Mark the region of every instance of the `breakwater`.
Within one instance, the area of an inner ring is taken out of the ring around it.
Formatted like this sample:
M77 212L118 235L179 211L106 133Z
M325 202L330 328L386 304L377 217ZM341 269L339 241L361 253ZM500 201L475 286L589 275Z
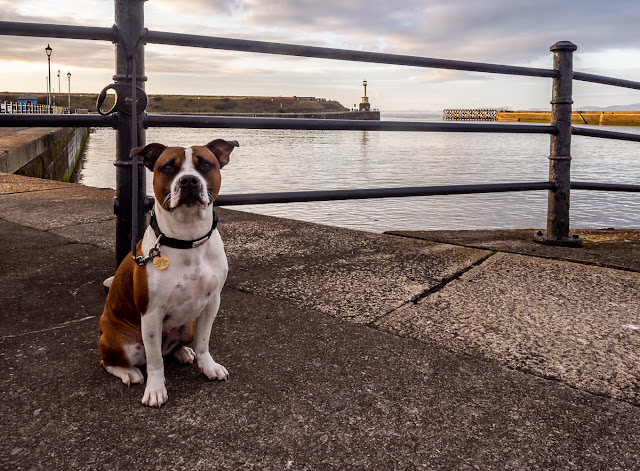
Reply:
M640 125L640 111L573 111L572 116L572 123L577 124L612 125ZM496 115L496 121L503 122L550 122L551 115L551 111L498 111Z
M5 128L0 135L0 172L63 181L70 181L89 133L89 128L66 128Z
M360 120L380 120L380 111L348 111L346 112L315 112L293 113L223 113L217 112L213 113L201 112L188 112L190 113L178 112L174 113L168 112L162 114L195 115L241 117L256 117L279 118L295 118L318 119Z

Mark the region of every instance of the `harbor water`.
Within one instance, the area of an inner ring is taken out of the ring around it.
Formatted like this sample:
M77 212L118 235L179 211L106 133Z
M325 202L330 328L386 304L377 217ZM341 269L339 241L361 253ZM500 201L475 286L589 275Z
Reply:
M240 145L232 154L230 164L222 170L222 194L315 190L400 187L489 183L548 181L549 136L544 134L423 133L399 132L151 128L147 130L147 143L158 142L170 146L203 145L216 138L239 141ZM234 209L356 229L378 232L389 230L438 230L532 228L546 228L547 191L441 196L240 206ZM638 184L640 177L640 143L574 136L572 140L572 181ZM583 191L576 190L571 192L571 227L576 228L640 228L640 193ZM115 130L100 128L92 132L88 140L77 182L90 186L115 188ZM421 121L442 121L441 113L417 112L382 112L382 120ZM603 127L599 128L640 134L639 127ZM147 193L153 195L150 172L147 178Z

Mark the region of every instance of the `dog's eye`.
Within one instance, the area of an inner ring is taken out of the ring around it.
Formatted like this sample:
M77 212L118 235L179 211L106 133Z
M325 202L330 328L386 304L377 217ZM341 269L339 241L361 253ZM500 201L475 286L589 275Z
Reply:
M174 169L173 165L170 164L166 164L159 169L164 173L173 173Z
M200 168L203 170L208 170L212 168L213 166L214 165L209 162L204 160L200 162Z

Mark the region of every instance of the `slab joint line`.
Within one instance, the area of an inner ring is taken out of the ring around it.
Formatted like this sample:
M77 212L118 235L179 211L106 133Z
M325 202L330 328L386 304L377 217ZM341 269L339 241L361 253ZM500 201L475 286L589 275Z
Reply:
M25 332L3 336L0 340L4 340L36 334L54 331L56 330L63 329L69 326L89 320L97 318L94 314L93 316L87 316L83 318L71 320L58 325L43 329Z
M429 296L438 292L444 288L450 283L458 279L466 273L482 264L487 260L498 252L496 251L491 251L471 264L457 271L451 275L445 278L437 285L427 289L421 293L415 296L410 300L395 308L381 315L366 325L370 326L368 327L376 328L378 323L383 319L398 311L417 304L422 300Z

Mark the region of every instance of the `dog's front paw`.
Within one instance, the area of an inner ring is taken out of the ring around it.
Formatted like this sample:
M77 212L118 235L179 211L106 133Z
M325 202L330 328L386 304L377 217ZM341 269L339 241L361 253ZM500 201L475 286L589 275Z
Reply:
M220 380L227 380L229 375L225 367L217 363L212 359L211 355L207 352L207 354L197 355L197 359L198 365L201 371L211 380L215 379Z
M145 390L142 400L142 404L152 407L159 407L167 401L168 397L167 391L164 383L164 379L160 380L154 380L148 377L148 383Z

